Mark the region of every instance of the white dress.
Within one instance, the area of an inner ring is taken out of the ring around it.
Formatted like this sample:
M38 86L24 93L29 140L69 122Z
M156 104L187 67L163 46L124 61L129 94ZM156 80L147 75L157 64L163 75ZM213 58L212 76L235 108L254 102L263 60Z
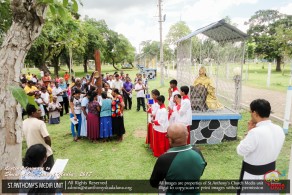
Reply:
M87 122L86 117L83 112L84 111L81 111L81 115L82 119L81 125L80 136L82 136L86 137L87 135ZM86 107L86 113L88 113L88 105L89 101L87 97L84 97L81 102L81 107Z

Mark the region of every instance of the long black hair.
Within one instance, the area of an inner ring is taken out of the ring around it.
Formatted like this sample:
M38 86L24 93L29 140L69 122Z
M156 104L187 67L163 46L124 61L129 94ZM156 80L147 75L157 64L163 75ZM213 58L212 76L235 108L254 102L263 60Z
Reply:
M95 91L93 91L90 93L89 102L91 102L95 99L93 98L97 96L97 92Z
M120 95L120 93L118 89L117 88L113 88L112 91L117 94Z
M40 167L41 163L44 159L46 156L47 151L44 145L40 144L35 144L28 148L28 150L26 152L25 156L23 160L23 166L26 167Z

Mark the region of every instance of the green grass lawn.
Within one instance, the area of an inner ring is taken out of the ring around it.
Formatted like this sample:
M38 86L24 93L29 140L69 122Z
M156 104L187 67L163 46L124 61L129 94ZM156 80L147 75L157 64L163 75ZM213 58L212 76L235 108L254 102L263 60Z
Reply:
M272 63L272 68L270 82L270 87L267 87L268 68L268 64L266 63L261 63L257 64L254 63L250 64L244 64L243 77L244 80L242 84L254 87L268 89L280 91L286 91L288 86L289 86L290 76L290 66L289 64L285 65L284 69L280 72L276 72L275 70L276 68L275 64ZM248 75L246 78L246 71L248 68Z
M65 175L62 179L68 178L75 179L149 179L156 159L152 154L145 143L146 129L146 112L136 112L136 99L133 95L133 109L125 111L124 117L126 132L124 141L120 142L114 141L102 143L92 143L86 139L75 142L70 134L70 124L68 115L62 116L60 125L47 125L50 134L52 139L52 146L54 153L54 158L70 159L65 169ZM198 145L202 152L208 164L203 175L202 179L238 179L240 171L242 158L237 155L236 148L243 136L247 128L247 122L251 116L246 111L242 111L242 118L239 122L238 127L238 140L229 142L225 142L217 145ZM288 168L290 149L292 141L292 136L290 132L286 137L286 140L277 163L277 167L280 172L288 172ZM160 80L157 79L149 82L151 89L157 88L162 94L166 95L168 86L169 80L165 80L165 87L160 87ZM111 66L102 67L104 72L108 72L112 73L116 71ZM131 70L124 70L125 73L129 73L132 79L138 71L135 69ZM24 143L23 149L24 154L26 147ZM32 73L39 73L31 69ZM82 73L77 73L77 75L82 76ZM85 172L89 175L84 176Z

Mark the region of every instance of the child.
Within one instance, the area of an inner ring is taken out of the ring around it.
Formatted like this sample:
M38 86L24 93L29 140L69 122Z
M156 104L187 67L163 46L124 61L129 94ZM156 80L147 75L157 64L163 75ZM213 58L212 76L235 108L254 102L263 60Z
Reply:
M80 137L81 124L82 120L81 115L81 100L80 96L81 94L81 90L77 89L76 89L71 92L73 92L71 97L70 100L70 110L71 126L71 130L74 141L76 142L78 141L78 137ZM74 125L75 127L77 132L77 136L74 129ZM74 124L75 123L77 124Z
M53 96L53 102L49 103L48 109L49 113L49 124L59 124L60 122L60 111L62 108L60 104L57 100L57 96Z
M182 86L180 89L180 94L182 98L181 105L181 106L178 112L178 117L177 122L185 124L187 127L189 135L188 137L187 144L190 144L190 127L192 124L192 115L191 104L190 100L188 96L189 91L189 87L187 86Z
M41 111L41 120L44 120L45 114L44 105L43 107L44 101L41 97L41 93L37 92L36 94L35 92L35 101L38 105Z
M170 83L170 87L168 91L169 95L169 100L168 98L169 102L168 109L169 114L168 112L168 118L170 118L173 111L173 107L175 104L173 100L174 99L174 95L179 94L179 91L177 87L177 80L171 80Z
M170 115L169 122L170 125L174 123L179 123L180 121L179 122L179 117L178 113L181 107L181 96L180 94L176 94L174 97L174 105L172 110L172 114Z
M47 91L46 87L44 86L42 87L41 88L41 97L43 101L43 103L42 104L45 112L45 116L44 118L46 123L47 119L46 121L46 115L49 121L49 115L48 108L47 108L50 101L50 96L48 92Z
M168 114L166 108L164 104L165 98L163 95L157 97L157 101L160 107L159 108L156 113L155 118L155 119L151 121L153 124L153 137L154 141L153 144L153 153L155 157L158 157L166 152L169 148L169 141L167 137L167 129L169 125L168 120Z
M151 91L151 95L153 99L154 103L154 104L151 105L147 103L147 105L148 111L147 109L148 115L148 130L146 140L146 144L150 144L150 148L153 148L153 126L151 122L155 117L156 113L160 106L158 105L157 101L157 97L160 96L160 92L156 89L155 89Z
M137 93L137 111L140 111L140 106L142 106L142 107L145 113L146 111L145 104L144 91L145 87L142 83L142 78L141 80L139 77L138 82L135 86L135 90Z

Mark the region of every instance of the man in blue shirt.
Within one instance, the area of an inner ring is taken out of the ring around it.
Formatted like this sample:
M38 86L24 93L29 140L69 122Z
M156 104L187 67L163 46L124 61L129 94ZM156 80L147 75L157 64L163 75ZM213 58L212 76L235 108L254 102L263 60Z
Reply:
M125 108L123 109L127 110L129 106L129 110L131 110L132 104L132 97L133 83L132 85L131 81L129 77L126 77L126 82L124 82L122 90L123 91L123 95L125 106Z

